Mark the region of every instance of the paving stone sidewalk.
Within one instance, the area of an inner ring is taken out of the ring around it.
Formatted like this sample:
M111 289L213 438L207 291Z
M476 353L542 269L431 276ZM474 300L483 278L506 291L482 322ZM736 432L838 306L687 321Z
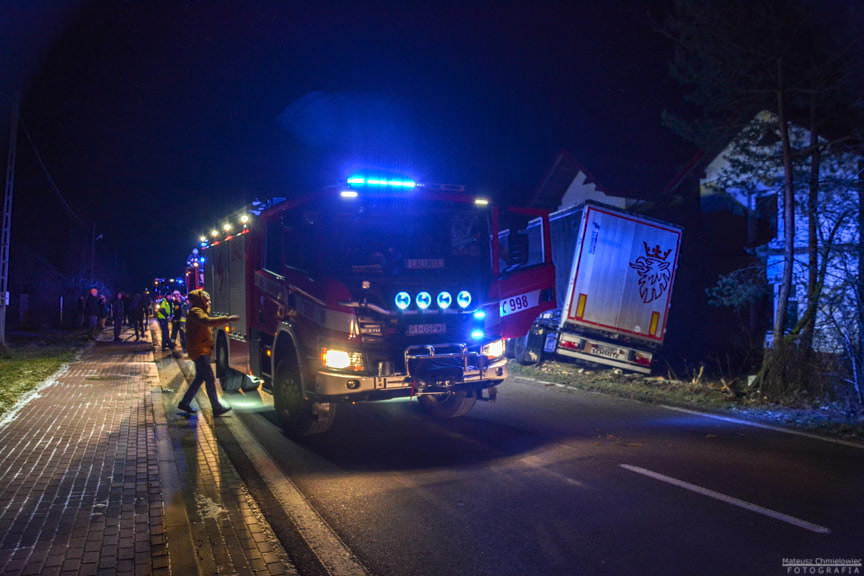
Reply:
M236 471L215 441L208 413L187 419L170 412L177 392L185 388L185 379L175 379L176 388L161 386L157 362L166 361L165 354L154 353L155 331L138 343L127 330L121 342L112 342L109 329L77 359L44 384L0 424L0 575L86 575L293 574L297 573ZM188 361L175 352L169 354L179 366Z

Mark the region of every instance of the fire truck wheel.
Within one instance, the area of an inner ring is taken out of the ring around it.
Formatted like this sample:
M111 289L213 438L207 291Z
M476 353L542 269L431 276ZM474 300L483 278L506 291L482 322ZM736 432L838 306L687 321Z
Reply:
M335 405L331 403L317 403L304 398L301 383L301 375L299 363L293 353L279 359L276 367L273 388L274 407L283 429L291 436L300 437L323 433L329 429L335 418Z
M475 392L458 391L441 394L431 394L419 396L419 401L424 410L432 417L436 419L447 419L459 417L468 413L473 407L477 400L477 396Z
M223 391L228 392L234 392L240 389L243 385L244 378L243 374L233 369L228 366L228 349L224 338L219 337L216 347L216 374L219 379Z

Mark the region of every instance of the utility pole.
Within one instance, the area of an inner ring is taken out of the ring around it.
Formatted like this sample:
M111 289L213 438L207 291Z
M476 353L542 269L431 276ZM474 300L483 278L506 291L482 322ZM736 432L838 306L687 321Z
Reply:
M13 195L14 189L14 176L16 160L17 130L20 100L20 93L15 92L12 110L9 145L2 217L2 228L0 228L0 349L6 349L6 317L7 309L10 303L10 297L8 287L11 235Z

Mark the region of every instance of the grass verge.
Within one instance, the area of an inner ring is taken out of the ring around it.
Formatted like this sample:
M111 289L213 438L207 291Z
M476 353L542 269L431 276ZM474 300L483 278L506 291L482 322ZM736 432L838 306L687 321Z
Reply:
M12 333L8 339L8 348L0 352L0 417L13 408L19 399L49 378L64 364L73 360L86 344L86 340L78 333L59 332L55 333L41 333L37 335Z
M696 383L606 369L589 369L567 362L546 361L536 366L523 366L511 361L508 367L509 373L582 389L655 404L663 404L721 414L746 420L796 429L830 437L864 442L864 418L844 404L831 402L827 400L781 404L768 402L755 391L743 391L731 388L723 381L704 380Z

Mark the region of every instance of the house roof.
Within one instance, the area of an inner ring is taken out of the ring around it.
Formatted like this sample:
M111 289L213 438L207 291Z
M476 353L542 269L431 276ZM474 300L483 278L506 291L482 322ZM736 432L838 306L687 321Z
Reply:
M552 211L559 209L568 190L581 173L584 178L582 184L589 184L597 191L609 197L611 202L616 203L626 200L652 200L656 201L669 198L676 194L686 193L686 182L706 165L707 155L702 151L698 151L679 167L671 179L665 182L659 181L655 184L642 178L642 174L633 175L631 179L639 184L626 186L630 190L639 190L640 194L629 193L610 189L590 172L567 150L561 150L557 154L531 198L529 205L533 208ZM626 181L625 177L618 177L619 180Z
M551 211L557 210L560 206L562 199L570 186L580 173L584 174L587 182L593 184L597 190L611 196L613 194L607 190L566 150L560 150L556 156L533 195L529 203L530 207Z

